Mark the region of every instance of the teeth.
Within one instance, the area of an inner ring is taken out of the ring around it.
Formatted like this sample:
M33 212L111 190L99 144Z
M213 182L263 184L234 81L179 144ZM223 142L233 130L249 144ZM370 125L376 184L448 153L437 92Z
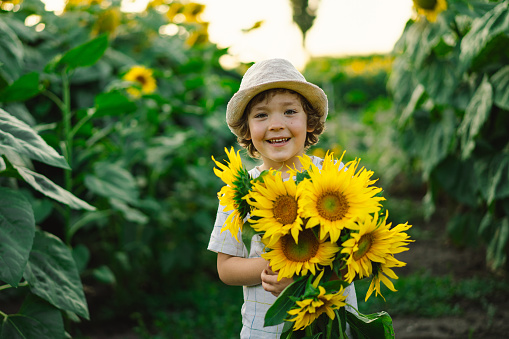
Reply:
M288 138L282 138L278 139L272 139L268 141L271 143L277 143L284 142L288 140Z

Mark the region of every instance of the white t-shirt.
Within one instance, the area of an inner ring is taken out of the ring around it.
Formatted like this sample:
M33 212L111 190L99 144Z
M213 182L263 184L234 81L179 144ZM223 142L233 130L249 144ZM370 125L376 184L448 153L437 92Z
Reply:
M241 310L243 327L240 335L241 339L256 339L279 338L282 332L283 324L275 326L264 327L264 318L267 311L277 298L270 293L264 290L261 284L253 286L243 286L244 302ZM246 247L242 241L242 237L239 230L238 238L240 242L237 242L229 230L225 230L221 234L221 230L228 216L232 212L223 212L224 206L219 205L215 223L208 246L208 250L245 258L259 258L263 252L264 246L259 235L253 236L251 243L251 249L249 254ZM344 293L347 297L346 302L356 308L358 308L354 282L346 288ZM313 163L320 169L323 161L320 157L311 156ZM256 167L249 171L249 173L253 179L260 175L260 171ZM354 312L351 308L347 306L347 310ZM347 326L347 333L350 337L349 329Z

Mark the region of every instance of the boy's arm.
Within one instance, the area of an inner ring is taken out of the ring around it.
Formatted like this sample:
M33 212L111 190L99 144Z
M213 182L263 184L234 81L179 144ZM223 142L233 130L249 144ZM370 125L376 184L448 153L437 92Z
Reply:
M261 284L265 290L277 297L293 280L293 279L284 278L279 281L277 279L277 272L273 272L265 259L261 258L245 258L233 256L219 252L217 260L217 267L220 279L226 284L230 285L245 286L251 286Z
M262 258L243 258L230 255L219 252L217 259L217 268L220 279L227 285L248 286L256 285L261 283L261 273L267 266L267 261Z

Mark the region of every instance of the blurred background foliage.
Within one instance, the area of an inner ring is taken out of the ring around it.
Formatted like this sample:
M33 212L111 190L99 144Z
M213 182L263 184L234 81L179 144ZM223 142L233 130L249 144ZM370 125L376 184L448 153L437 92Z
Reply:
M204 337L212 332L216 338L236 337L240 329L241 289L230 288L217 282L215 255L206 251L217 207L216 193L222 183L213 175L211 155L221 160L225 149L236 142L223 120L227 101L239 87L241 76L249 65L227 70L221 66L220 59L229 52L209 42L202 4L184 1L152 0L144 11L133 13L122 12L118 1L70 0L62 13L47 12L39 0L1 0L0 7L0 106L2 110L0 148L0 201L23 210L26 221L19 221L11 210L0 208L9 225L0 224L0 235L16 243L16 251L7 251L7 242L0 246L8 266L0 274L0 315L5 319L0 338L10 338L12 326L17 326L40 338L74 337L134 331L142 338ZM488 265L493 271L506 269L509 233L509 114L509 1L456 1L447 1L448 7L439 16L410 20L392 55L311 59L303 72L308 80L322 86L330 99L330 113L322 139L309 153L321 156L328 148L338 154L347 149L346 158L362 157L362 165L374 171L387 195L392 220L397 223L433 217L437 206L446 206L447 233L456 244L486 248ZM307 9L308 1L290 1L303 35L312 24L317 7ZM28 268L37 267L37 254L44 253L41 266L50 265L53 252L60 251L61 271L52 276L31 275ZM65 303L66 294L43 293L42 279L55 281L60 272L75 294ZM400 289L416 290L429 276L401 281ZM410 305L399 300L400 312L408 312ZM454 293L468 293L471 289L458 286ZM38 186L28 179L46 177ZM26 225L15 235L18 222ZM249 167L255 162L244 157Z

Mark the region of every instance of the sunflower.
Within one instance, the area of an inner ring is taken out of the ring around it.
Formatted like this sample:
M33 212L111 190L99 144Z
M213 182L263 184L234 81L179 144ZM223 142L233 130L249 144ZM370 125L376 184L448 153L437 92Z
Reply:
M183 9L182 12L185 16L186 18L186 22L191 23L198 23L202 22L200 16L203 12L205 9L205 5L193 2L189 2L191 3L186 4Z
M369 180L373 173L362 168L359 172L355 173L360 160L348 162L343 169L338 168L345 153L341 157L336 163L329 152L325 157L321 171L313 164L308 171L310 180L304 180L298 188L301 199L299 199L299 213L304 218L310 218L306 227L313 227L320 224L320 234L323 240L329 233L332 242L336 242L339 238L341 231L345 228L355 228L355 220L368 214L379 211L381 206L379 202L385 198L374 196L381 191L381 188L370 186L377 180Z
M392 282L388 277L394 279L398 279L398 277L391 268L394 267L402 267L406 265L406 263L396 260L393 256L389 256L385 259L385 263L374 263L373 268L374 275L371 282L365 297L366 302L374 290L376 296L380 295L385 300L381 292L380 282L383 282L391 291L395 292L397 291L394 286Z
M376 212L374 216L368 215L363 219L358 222L359 228L358 232L352 232L349 239L342 243L343 248L341 252L347 255L346 263L348 271L345 277L346 281L352 282L357 275L360 279L370 276L373 271L372 263L375 262L385 264L387 260L393 258L394 254L409 250L405 246L412 241L407 234L403 232L412 226L405 224L400 224L391 230L391 223L386 223L388 216L387 212L385 218L381 219Z
M318 286L318 294L312 295L301 301L296 301L297 307L287 312L294 317L286 320L295 322L294 331L305 328L315 321L319 316L325 312L331 320L335 318L335 310L346 305L345 301L347 297L343 295L343 286L337 293L327 294L325 288L321 286Z
M253 184L252 190L247 201L253 208L249 221L254 229L259 232L264 232L264 239L268 239L268 246L273 246L279 239L282 236L290 233L297 244L299 231L301 231L303 222L298 213L298 200L299 196L296 194L297 188L295 181L291 180L283 181L282 177L280 172L271 170L269 173L263 176L263 182L257 182Z
M92 35L95 36L100 34L105 33L109 34L112 38L116 36L117 29L121 22L121 10L117 7L113 7L103 11L99 14L92 30Z
M263 258L269 261L271 266L274 271L279 271L278 276L278 281L285 277L290 278L296 275L305 275L310 271L314 276L316 272L317 265L325 266L332 265L335 255L339 250L338 245L329 241L321 240L315 235L312 229L305 229L298 234L298 241L295 241L291 234L284 235L272 246L267 246L271 251L262 254Z
M429 22L435 22L439 13L444 12L447 8L447 0L413 0L414 8L419 15L424 15Z
M228 229L237 241L239 241L237 235L240 229L242 231L243 220L249 212L249 206L245 199L249 192L251 179L247 171L243 166L238 150L236 154L232 146L230 153L225 147L225 151L228 157L227 166L215 160L212 155L212 159L219 168L214 168L214 173L226 184L218 193L218 197L221 205L225 206L223 212L231 212L221 230L221 234L224 230Z
M156 81L153 76L153 71L143 66L135 65L124 75L123 79L127 81L133 82L136 86L131 87L126 90L134 97L139 98L143 92L143 94L149 94L154 92L157 88Z

